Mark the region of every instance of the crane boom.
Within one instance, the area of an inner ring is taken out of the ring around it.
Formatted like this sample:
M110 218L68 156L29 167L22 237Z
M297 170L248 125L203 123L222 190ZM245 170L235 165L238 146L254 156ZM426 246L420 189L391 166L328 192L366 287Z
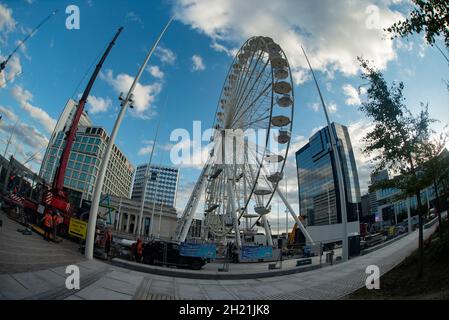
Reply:
M11 58L17 51L22 45L24 45L27 40L33 35L51 18L56 14L58 10L55 10L43 20L21 41L19 43L16 47L8 56L4 61L0 63L0 73L5 69L7 64Z
M120 27L104 53L102 57L96 67L88 83L79 102L70 128L66 136L66 143L61 156L58 169L57 169L53 183L53 195L65 198L65 195L63 191L64 179L67 166L70 154L75 137L78 127L79 122L90 92L95 81L101 69L103 64L114 44L116 40L122 31L124 27Z

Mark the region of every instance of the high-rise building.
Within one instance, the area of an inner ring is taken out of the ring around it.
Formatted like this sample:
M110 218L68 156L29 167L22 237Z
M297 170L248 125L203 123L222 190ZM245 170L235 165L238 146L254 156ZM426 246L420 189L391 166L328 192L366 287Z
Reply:
M93 127L91 121L85 112L80 121L74 144L70 153L68 166L65 174L64 185L63 186L75 192L70 192L69 199L72 204L80 206L81 200L91 200L99 169L100 161L108 143L109 137L104 129L99 127ZM47 183L52 184L65 144L65 137L70 125L76 105L71 99L59 119L54 132L49 142L41 167L40 176L44 178ZM134 171L134 167L116 145L114 145L112 155L106 172L106 176L103 188L102 193L126 197L130 197Z
M151 165L150 171L147 164L137 166L134 182L132 193L132 199L141 200L143 184L147 170L149 175L145 192L145 203L160 203L174 207L176 206L176 199L178 186L179 172L178 168Z
M315 133L310 139L308 143L296 152L296 158L299 188L300 214L305 218L307 229L313 240L317 242L336 242L342 240L342 225L341 210L335 158L331 145L328 126ZM332 129L338 140L340 161L343 167L343 181L345 188L347 215L347 227L348 235L355 232L359 232L359 216L361 212L361 197L357 169L351 142L347 127L336 123L332 123Z
M76 110L77 104L73 99L69 99L66 104L56 124L52 134L49 141L49 146L53 145L57 134L61 132L68 132ZM92 126L92 122L85 110L81 115L79 123L79 127L87 127ZM43 158L43 163L48 163L49 152L50 148L48 146ZM41 166L39 175L43 178L43 171L45 166ZM49 182L51 180L46 180ZM51 174L54 175L54 172Z

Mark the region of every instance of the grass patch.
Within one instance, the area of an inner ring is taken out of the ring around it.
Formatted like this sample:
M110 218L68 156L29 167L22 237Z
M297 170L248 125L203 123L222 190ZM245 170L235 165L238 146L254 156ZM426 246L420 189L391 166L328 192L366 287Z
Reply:
M345 298L358 300L371 299L449 299L449 222L443 223L443 234L440 240L438 229L425 243L424 248L424 271L422 277L418 278L419 251L416 250L400 264L381 277L379 290L369 290L363 287Z

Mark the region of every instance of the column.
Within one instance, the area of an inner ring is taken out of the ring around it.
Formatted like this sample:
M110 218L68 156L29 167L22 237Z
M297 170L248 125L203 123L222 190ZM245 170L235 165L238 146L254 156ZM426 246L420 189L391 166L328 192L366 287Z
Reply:
M129 233L129 229L131 216L128 212L127 216L126 227L125 232L128 233Z

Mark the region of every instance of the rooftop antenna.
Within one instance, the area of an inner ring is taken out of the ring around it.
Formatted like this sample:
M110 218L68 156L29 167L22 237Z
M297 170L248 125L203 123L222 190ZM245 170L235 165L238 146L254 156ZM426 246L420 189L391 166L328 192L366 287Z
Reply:
M329 131L329 134L331 142L331 146L334 156L337 174L338 185L340 197L340 201L342 224L342 237L343 235L342 244L342 260L347 262L348 258L348 248L347 225L347 216L346 199L346 195L344 186L343 181L343 170L338 151L337 138L332 128L326 105L312 67L310 63L306 53L303 47L301 46L303 52L311 72L318 92L326 119Z
M19 43L16 47L8 56L4 61L0 63L0 73L5 69L7 64L12 57L18 50L18 49L24 45L26 41L30 38L49 20L58 12L58 10L54 10L54 11L38 24L32 31L28 33L26 37L22 40Z

